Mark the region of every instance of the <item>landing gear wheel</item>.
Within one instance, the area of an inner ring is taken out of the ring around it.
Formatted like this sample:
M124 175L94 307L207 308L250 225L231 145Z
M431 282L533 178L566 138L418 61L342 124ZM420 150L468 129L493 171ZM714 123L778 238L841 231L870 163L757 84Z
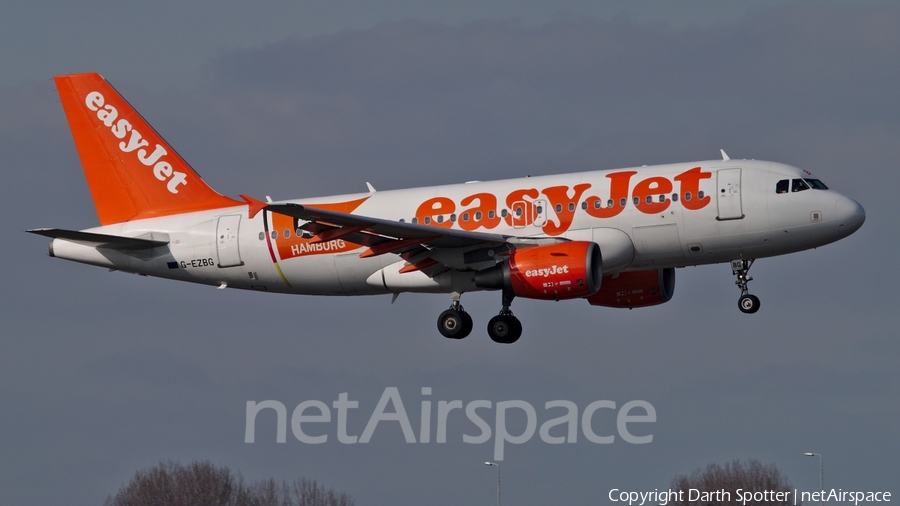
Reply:
M466 311L461 311L463 319L463 327L460 335L456 338L461 339L468 336L471 332L473 328L473 320L471 316Z
M473 321L470 315L464 309L460 303L461 292L451 292L451 305L449 309L442 312L439 316L437 323L438 331L445 337L453 339L462 339L466 337L470 334L473 327Z
M489 321L488 328L488 334L493 341L502 344L511 344L517 341L521 335L522 331L522 326L520 321L514 316L510 314L501 314L494 317Z
M449 309L442 312L438 318L437 325L439 332L445 337L453 339L462 339L469 335L472 329L473 324L471 316L464 311L460 311L455 309Z
M735 283L741 291L741 295L738 302L739 310L746 314L756 313L760 307L760 302L759 298L749 293L747 284L754 279L748 275L749 270L755 260L753 259L735 259L731 261L732 272L736 277Z
M751 314L757 312L759 309L761 304L759 298L754 295L750 294L746 294L741 296L738 303L740 310L744 313Z

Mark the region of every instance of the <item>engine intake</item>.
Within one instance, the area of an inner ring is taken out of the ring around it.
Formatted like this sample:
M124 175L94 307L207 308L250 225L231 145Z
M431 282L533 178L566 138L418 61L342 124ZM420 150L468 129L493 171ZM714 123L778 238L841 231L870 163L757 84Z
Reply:
M558 300L587 297L596 293L600 289L602 278L602 259L599 246L595 242L581 241L561 243L513 250L508 260L495 267L476 273L475 282L477 287L492 289L505 289L520 297L548 300Z

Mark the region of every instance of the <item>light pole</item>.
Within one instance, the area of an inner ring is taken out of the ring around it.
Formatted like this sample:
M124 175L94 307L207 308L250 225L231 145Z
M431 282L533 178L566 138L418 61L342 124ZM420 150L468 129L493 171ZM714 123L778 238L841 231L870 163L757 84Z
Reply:
M485 462L485 465L490 466L497 466L497 506L501 506L501 496L500 473L500 467L498 463L492 462Z
M820 504L824 504L824 495L823 472L823 458L821 454L812 452L807 452L803 454L810 457L815 456L819 456L820 466Z

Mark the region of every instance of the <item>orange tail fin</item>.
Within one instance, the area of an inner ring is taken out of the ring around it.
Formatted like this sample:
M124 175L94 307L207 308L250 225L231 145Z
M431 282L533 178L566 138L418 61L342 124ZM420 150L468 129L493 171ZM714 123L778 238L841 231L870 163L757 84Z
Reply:
M60 76L54 78L101 224L104 225L138 219L210 209L242 205L243 203L221 195L208 186L202 179L128 103L109 83L97 73Z

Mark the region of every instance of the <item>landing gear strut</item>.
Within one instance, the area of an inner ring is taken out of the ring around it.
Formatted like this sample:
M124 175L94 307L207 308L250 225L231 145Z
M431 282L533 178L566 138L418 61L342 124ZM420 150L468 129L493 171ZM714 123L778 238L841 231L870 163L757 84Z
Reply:
M439 332L445 337L453 339L462 339L466 337L470 334L473 327L473 321L470 315L464 309L460 303L460 294L454 291L451 295L452 302L449 309L442 312L438 318L437 325Z
M489 321L487 329L490 337L494 342L505 344L511 344L517 341L521 335L522 331L522 325L518 318L515 317L509 307L515 295L503 290L502 307L500 313Z
M751 314L758 311L761 304L759 298L754 295L750 294L747 285L753 278L748 276L748 272L755 260L753 259L736 259L731 261L733 273L736 277L735 284L741 289L741 295L738 302L739 309L744 313Z

